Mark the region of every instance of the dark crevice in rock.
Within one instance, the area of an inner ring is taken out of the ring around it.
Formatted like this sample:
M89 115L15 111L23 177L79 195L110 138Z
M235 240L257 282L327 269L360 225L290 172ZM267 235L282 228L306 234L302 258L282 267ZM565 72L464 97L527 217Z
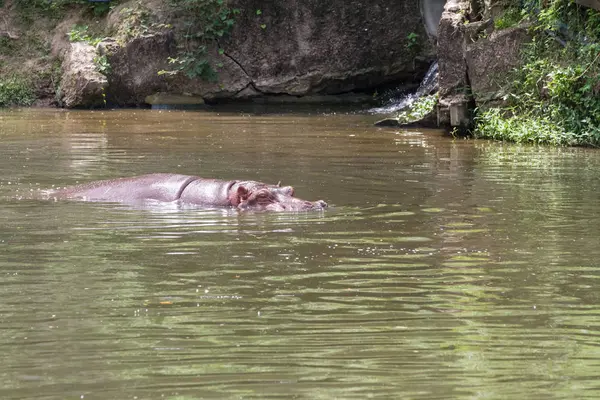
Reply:
M254 82L249 74L240 62L239 62L232 56L228 52L223 51L223 55L229 59L236 65L237 65L244 74L249 80L248 84L241 89L235 92L234 97L238 96L245 91L249 89L253 91L264 95L265 93L256 87ZM219 48L223 48L218 41L217 40L217 44Z
M248 85L247 85L242 89L237 92L236 91L236 95L250 87L258 92L262 93L261 91L256 88L252 79L246 70L242 65L241 63L237 61L234 57L227 53L228 52L223 51L223 55L228 58L241 69L241 71L245 74L249 81ZM217 44L219 48L222 48L221 44L217 40Z
M250 80L252 83L252 80L250 76L243 66L234 58L227 53L228 52L223 52L223 56L224 55L234 62L244 73Z
M245 87L235 93L234 97L238 96L241 93L249 89L261 94L264 95L266 94L255 86L254 82L250 81Z

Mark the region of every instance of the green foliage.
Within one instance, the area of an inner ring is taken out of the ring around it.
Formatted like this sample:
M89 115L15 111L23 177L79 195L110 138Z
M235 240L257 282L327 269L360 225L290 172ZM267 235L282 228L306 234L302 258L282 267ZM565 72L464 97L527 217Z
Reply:
M217 73L211 65L206 57L206 46L200 46L193 52L186 52L176 58L169 58L169 64L174 65L174 70L168 71L159 71L158 75L171 75L179 73L184 73L189 78L201 77L203 79L213 82L217 81Z
M81 41L89 43L90 45L95 46L102 41L102 38L93 37L88 31L88 25L75 25L68 33L69 40L72 42L79 42Z
M96 56L93 61L96 66L96 69L102 74L106 76L110 75L111 69L111 68L110 64L106 55L99 55L101 56Z
M185 30L181 47L177 58L173 58L168 61L175 67L170 71L161 71L160 74L169 74L184 73L191 78L197 77L208 80L216 80L216 71L210 64L207 57L208 46L215 43L221 38L229 34L234 24L234 17L241 11L227 7L224 0L170 0L179 9L185 17Z
M412 50L417 50L418 44L419 35L414 32L410 32L406 37L407 41L406 45L407 49Z
M87 41L89 37L87 32L88 28L88 26L76 25L68 32L69 41L72 42Z
M522 10L518 7L508 7L503 14L494 20L494 25L496 29L505 29L510 27L515 26L522 20Z
M139 0L131 7L125 7L120 10L120 14L122 18L117 30L114 36L119 42L124 43L131 39L167 28L168 29L173 27L169 24L165 24L154 22L151 10L146 7L141 0Z
M544 143L558 145L575 145L600 146L600 18L600 13L594 10L582 8L567 0L554 0L545 8L540 11L538 20L533 25L534 39L523 52L523 66L516 71L511 82L506 89L508 106L503 109L480 110L476 121L474 136L523 142ZM558 35L569 42L564 48L555 40ZM565 35L565 25L570 31Z
M478 128L476 132L475 137L510 141L520 143L528 143L562 145L572 145L576 144L575 137L571 134L566 134L563 126L548 116L521 113L513 115L505 115L506 110L501 110L497 108L493 108L482 112L476 118L476 123Z
M419 98L412 103L407 109L400 111L397 117L400 123L408 123L420 120L422 119L434 110L438 100L438 95L437 94L433 95L425 96Z
M102 16L106 14L110 11L111 8L115 6L116 2L114 0L111 2L91 2L93 3L88 2L88 7L91 7L91 10L94 15L98 17Z
M25 78L14 75L12 76L0 78L0 107L17 106L27 106L32 104L35 99L35 95L31 81Z

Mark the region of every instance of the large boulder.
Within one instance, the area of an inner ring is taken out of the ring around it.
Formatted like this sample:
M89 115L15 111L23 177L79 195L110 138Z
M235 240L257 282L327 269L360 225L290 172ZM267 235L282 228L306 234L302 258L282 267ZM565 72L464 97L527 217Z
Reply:
M418 2L413 0L379 0L374 3L352 0L305 1L295 0L229 0L229 7L239 9L231 35L207 46L207 60L217 70L218 78L215 82L179 75L157 74L162 70L173 70L173 65L168 64L169 57L177 57L178 37L172 30L150 32L124 41L120 40L107 46L107 56L111 66L109 99L116 104L141 104L146 96L159 92L195 95L209 100L249 98L271 94L299 96L346 93L351 91L371 89L384 84L399 82L416 82L422 77L436 53L421 22ZM174 22L175 28L183 26L175 14L169 15L167 8L162 7L159 14L153 17L156 26ZM127 17L120 9L134 6L134 2L121 4L111 12L110 23L115 26L124 25L120 20Z
M484 105L491 101L497 104L502 101L501 85L506 82L509 72L520 65L522 44L529 40L526 25L498 31L494 31L493 15L498 12L500 5L506 7L505 3L495 0L486 1L484 9L474 12L474 7L480 3L472 0L447 0L438 30L439 88L438 123L443 126L468 127L468 120L473 109ZM482 15L489 18L477 20Z
M418 1L411 0L379 0L375 2L352 0L307 1L291 0L284 2L277 0L233 0L229 4L242 10L236 21L231 37L224 45L228 56L238 64L247 75L255 89L261 93L298 95L317 94L332 94L370 88L393 81L413 82L424 73L428 65L415 63L415 56L426 54L434 56L421 19ZM411 43L410 37L417 39Z
M219 81L213 82L200 79L192 79L181 73L174 75L160 71L173 71L173 65L169 64L168 60L177 56L175 35L172 29L142 35L134 38L124 43L120 43L114 40L107 40L99 44L100 51L107 56L111 69L109 76L109 90L108 99L111 103L123 105L134 105L144 103L147 97L158 92L199 96L209 99L217 97L232 98L250 86L250 80L238 64L223 54L219 54L216 48L211 48L207 56L216 64L222 65L218 71Z
M501 88L510 72L521 63L521 53L522 45L532 39L527 31L528 26L519 26L494 32L487 37L482 38L469 44L465 56L472 95L478 107L490 101L498 100L502 96Z
M106 77L98 71L96 64L97 53L94 47L84 42L70 43L70 47L66 53L62 64L63 72L61 83L62 102L65 107L70 108L90 108L102 106L105 102L105 91L108 83Z
M168 57L174 55L175 51L174 33L168 30L163 32L159 32L136 37L123 44L112 39L106 39L98 45L99 52L106 56L110 66L108 100L111 103L123 105L134 105L143 103L145 97L156 92L167 91L168 83L165 77L158 75L159 71L167 68Z

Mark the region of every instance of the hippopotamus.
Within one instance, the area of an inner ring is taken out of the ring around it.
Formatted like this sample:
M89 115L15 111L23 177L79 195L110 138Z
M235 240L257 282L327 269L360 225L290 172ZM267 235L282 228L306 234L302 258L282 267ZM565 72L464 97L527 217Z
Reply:
M89 201L100 201L130 203L140 203L150 200L162 202L176 202L207 207L227 207L255 211L299 211L322 210L327 208L327 203L322 200L311 202L294 197L294 188L290 186L271 185L255 181L246 181L210 179L186 175L162 173L155 173L146 175L97 181L45 192L45 197L55 199L71 199Z

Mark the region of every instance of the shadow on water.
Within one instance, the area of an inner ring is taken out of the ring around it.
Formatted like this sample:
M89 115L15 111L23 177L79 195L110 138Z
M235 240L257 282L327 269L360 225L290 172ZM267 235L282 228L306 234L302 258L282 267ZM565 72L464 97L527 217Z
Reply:
M558 149L450 139L435 131L404 131L373 128L367 116L293 113L177 112L138 110L102 112L27 110L1 113L0 242L1 347L0 395L3 399L126 398L170 399L217 398L397 398L434 399L486 397L495 398L596 398L598 353L597 290L599 247L598 152L585 149ZM117 204L43 201L18 197L42 188L162 171L222 178L253 179L294 185L299 198L326 199L333 207L323 213L253 213L161 205L134 208Z

